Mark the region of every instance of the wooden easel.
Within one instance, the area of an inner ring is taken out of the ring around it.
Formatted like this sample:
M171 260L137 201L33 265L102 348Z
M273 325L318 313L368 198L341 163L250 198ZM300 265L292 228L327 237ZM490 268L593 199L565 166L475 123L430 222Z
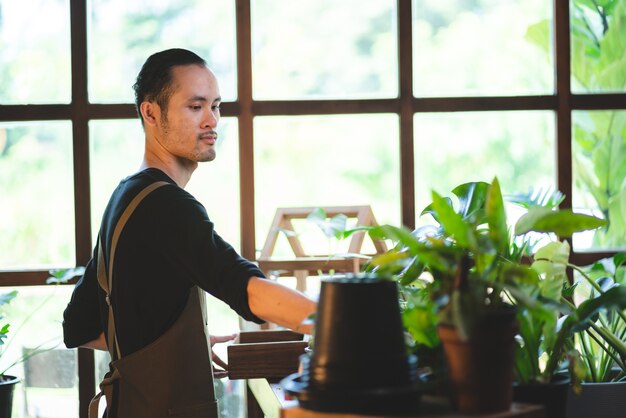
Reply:
M257 261L261 270L267 273L280 270L280 275L290 274L296 278L298 291L306 291L306 279L311 271L346 273L357 273L369 256L387 252L385 241L372 240L376 254L362 254L361 250L366 233L362 231L351 234L347 255L317 254L306 254L299 237L295 234L287 236L288 242L293 252L293 257L286 259L273 259L273 254L279 234L284 230L296 232L292 220L297 219L305 219L317 208L311 207L298 207L294 208L278 208L271 226L263 248ZM339 214L344 214L349 218L356 218L356 226L376 226L377 222L370 206L339 206L335 207L324 207L327 216L331 218Z

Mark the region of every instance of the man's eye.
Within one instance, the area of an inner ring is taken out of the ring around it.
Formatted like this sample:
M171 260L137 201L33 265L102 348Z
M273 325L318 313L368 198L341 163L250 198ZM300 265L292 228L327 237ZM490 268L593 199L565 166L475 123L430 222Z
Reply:
M218 110L217 111L221 110L221 109L220 105L216 105L212 106L213 111L214 110Z
M201 106L197 105L193 105L189 107L191 108L191 109L196 111L201 109Z

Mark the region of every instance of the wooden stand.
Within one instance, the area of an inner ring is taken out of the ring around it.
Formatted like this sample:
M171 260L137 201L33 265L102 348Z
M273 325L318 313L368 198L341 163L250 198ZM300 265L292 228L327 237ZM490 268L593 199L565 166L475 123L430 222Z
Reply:
M261 270L267 273L275 271L279 271L281 275L289 274L294 276L297 281L297 290L306 291L306 279L311 271L334 272L350 272L354 273L359 272L362 265L369 257L362 255L361 250L365 236L365 232L358 232L351 235L347 255L317 254L307 254L299 238L295 233L293 219L305 219L317 208L309 207L299 207L297 208L278 208L263 248L257 261ZM376 226L377 222L370 206L341 206L323 208L329 218L343 213L349 218L356 218L356 226ZM291 231L295 234L286 236L293 253L293 257L286 259L276 259L273 254L281 230ZM375 240L373 244L377 255L387 251L385 242Z

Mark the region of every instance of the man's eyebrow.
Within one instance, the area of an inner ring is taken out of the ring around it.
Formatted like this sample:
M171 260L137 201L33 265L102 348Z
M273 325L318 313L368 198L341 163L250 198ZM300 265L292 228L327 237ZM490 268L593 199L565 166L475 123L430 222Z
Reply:
M200 101L201 102L208 102L208 99L204 96L194 96L189 99L190 102ZM221 97L217 97L217 98L213 100L213 103L219 102L223 101Z

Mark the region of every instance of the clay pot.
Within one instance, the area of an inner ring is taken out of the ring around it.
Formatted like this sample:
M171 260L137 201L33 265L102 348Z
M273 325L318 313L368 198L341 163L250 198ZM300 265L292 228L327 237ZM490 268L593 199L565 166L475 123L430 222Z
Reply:
M488 413L509 410L512 400L512 394L515 344L514 337L517 331L517 323L515 319L515 310L510 309L487 314L479 323L467 340L463 340L454 327L443 325L438 326L439 336L442 342L448 367L449 387L451 399L454 406L458 411L465 414Z

